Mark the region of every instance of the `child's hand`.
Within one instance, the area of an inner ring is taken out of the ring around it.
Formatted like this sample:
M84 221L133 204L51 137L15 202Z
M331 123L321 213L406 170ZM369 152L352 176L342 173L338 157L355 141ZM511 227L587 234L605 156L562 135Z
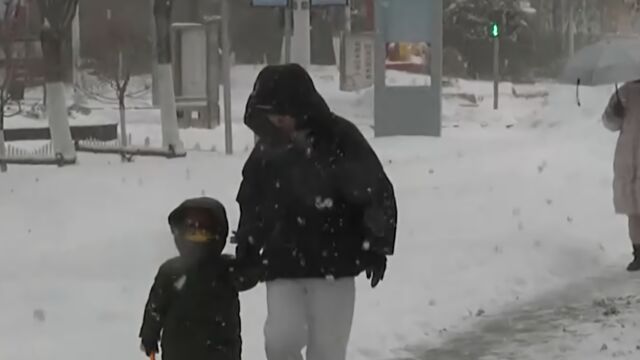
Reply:
M158 343L156 340L142 339L141 344L141 349L147 356L151 356L152 354L156 354L159 352Z

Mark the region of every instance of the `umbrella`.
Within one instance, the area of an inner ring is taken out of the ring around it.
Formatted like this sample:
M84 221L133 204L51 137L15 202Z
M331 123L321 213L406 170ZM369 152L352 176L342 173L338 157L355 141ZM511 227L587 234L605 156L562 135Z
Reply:
M569 59L560 78L561 82L575 84L579 81L581 85L593 86L611 84L630 81L640 79L640 37L636 36L612 36L584 48L579 51Z
M594 86L612 84L622 83L640 79L640 36L626 36L616 35L604 39L579 51L568 60L560 77L560 82L581 85ZM578 88L576 92L578 97Z

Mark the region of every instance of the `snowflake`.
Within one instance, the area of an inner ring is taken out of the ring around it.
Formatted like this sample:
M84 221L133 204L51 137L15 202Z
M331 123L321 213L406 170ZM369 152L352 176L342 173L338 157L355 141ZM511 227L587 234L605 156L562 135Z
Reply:
M186 275L182 275L174 284L174 286L176 290L181 291L183 288L187 280Z

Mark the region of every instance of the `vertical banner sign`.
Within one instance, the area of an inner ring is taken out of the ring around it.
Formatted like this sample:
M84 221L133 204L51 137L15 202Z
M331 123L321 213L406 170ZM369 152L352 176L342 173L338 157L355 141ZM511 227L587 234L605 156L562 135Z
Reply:
M343 36L343 46L341 66L340 72L341 76L340 87L342 91L357 91L374 86L374 73L375 37L373 33L360 33L358 34L348 34Z

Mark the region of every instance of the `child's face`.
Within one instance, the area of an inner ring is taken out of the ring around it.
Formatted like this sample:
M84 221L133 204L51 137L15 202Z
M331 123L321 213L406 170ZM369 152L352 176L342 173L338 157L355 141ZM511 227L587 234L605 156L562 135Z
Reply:
M199 209L190 209L186 212L183 226L184 226L183 231L187 241L202 242L211 241L214 235L216 225L213 220L213 217L207 211Z
M198 261L208 256L222 251L223 242L217 238L215 220L207 210L195 209L190 209L186 211L183 222L179 228L174 229L174 234L181 256L192 261Z

